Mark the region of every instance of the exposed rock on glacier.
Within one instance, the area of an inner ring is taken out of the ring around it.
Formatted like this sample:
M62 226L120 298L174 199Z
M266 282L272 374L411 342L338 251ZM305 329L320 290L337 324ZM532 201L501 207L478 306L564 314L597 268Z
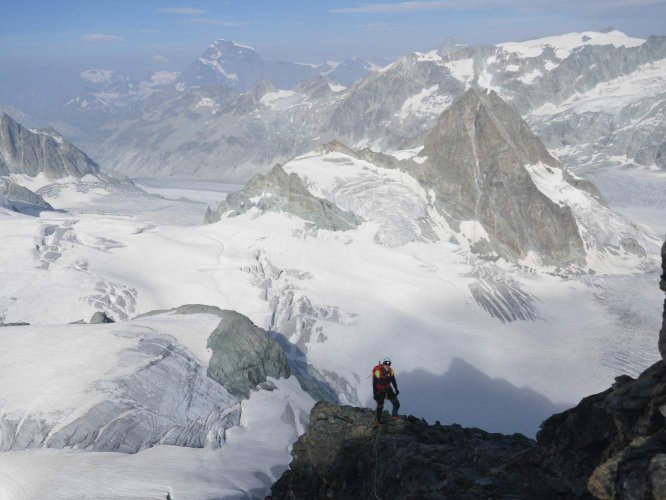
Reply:
M345 211L328 200L315 197L307 189L298 175L286 173L282 166L276 165L269 173L254 177L241 192L230 193L214 212L208 212L206 222L210 223L218 221L223 217L235 216L245 212L255 207L262 211L272 210L292 213L315 224L319 228L331 230L347 230L357 227L359 220L352 212Z
M419 180L428 189L434 189L438 202L449 216L458 221L471 220L479 221L490 236L494 250L500 255L513 259L525 257L528 251L535 251L551 262L582 262L585 252L571 208L556 204L537 188L525 166L540 163L554 169L561 168L517 113L493 92L472 88L443 113L436 126L429 134L422 154L428 157Z
M5 207L22 213L31 214L36 214L43 210L52 210L53 208L40 196L34 193L28 189L13 182L9 179L0 177L0 207Z
M31 130L24 127L15 121L5 113L1 113L0 118L0 175L25 174L32 176L42 173L49 179L55 179L68 176L81 177L87 174L94 174L99 172L99 166L81 151L66 141L54 129L36 130Z
M236 396L248 396L251 389L265 381L268 376L276 378L288 377L290 373L284 352L279 345L268 336L264 330L256 326L246 317L233 311L223 311L223 320L208 340L208 345L213 352L208 371L209 376L220 383Z
M93 314L90 321L90 324L95 324L114 323L114 320L105 313L101 311L98 311Z

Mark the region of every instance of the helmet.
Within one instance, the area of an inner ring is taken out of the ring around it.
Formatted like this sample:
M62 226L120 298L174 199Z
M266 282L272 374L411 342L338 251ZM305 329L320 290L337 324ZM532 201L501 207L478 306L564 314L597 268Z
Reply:
M389 356L385 356L382 361L382 364L390 366L391 364L391 358Z

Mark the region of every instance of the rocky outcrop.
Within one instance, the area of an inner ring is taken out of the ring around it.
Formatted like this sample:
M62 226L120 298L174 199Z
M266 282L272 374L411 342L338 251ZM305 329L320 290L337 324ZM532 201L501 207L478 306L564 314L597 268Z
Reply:
M232 395L248 397L250 390L270 377L278 378L283 377L289 377L290 373L284 352L279 345L268 336L264 330L256 326L246 317L234 311L225 310L220 324L208 339L208 346L213 351L208 370L208 375L226 388Z
M488 433L476 428L464 428L458 425L430 425L412 416L391 425L384 425L378 430L372 428L373 412L369 410L320 402L312 409L308 431L294 444L292 454L294 458L289 470L274 484L272 491L272 499L355 499L359 498L400 499L416 498L423 499L449 498L464 499L493 498L558 498L559 490L552 486L552 479L534 460L535 442L519 434L508 436Z
M48 203L39 195L33 192L28 189L13 182L9 179L0 177L0 207L6 207L18 212L30 214L44 210L53 210L52 206Z
M1 113L0 118L0 175L23 174L35 176L42 172L48 179L56 179L69 176L81 177L87 174L95 174L99 172L99 166L84 153L63 139L61 135L51 128L42 130L32 130L24 127L15 121L5 113Z
M657 493L666 493L666 489L655 489L655 485L666 486L664 471L658 464L666 458L666 431L663 411L666 412L666 365L660 360L634 380L627 376L618 377L613 387L602 393L584 398L578 406L551 417L543 423L537 438L542 462L557 474L565 484L581 497L588 491L598 498L651 498L658 497Z
M93 314L90 321L90 324L99 324L114 323L115 321L104 312L100 311L98 311Z
M246 212L252 208L256 208L263 212L268 211L282 211L291 213L315 224L318 228L332 230L346 230L356 228L359 222L355 214L343 210L330 201L313 196L307 189L297 174L287 174L280 165L276 165L269 173L255 176L241 191L229 194L225 200L220 204L215 212L209 210L206 216L206 223L212 223L218 221L223 217L233 217Z
M660 332L659 341L659 350L663 359L666 363L666 299L664 305L664 310L662 318L662 327ZM662 247L661 251L662 263L662 273L660 283L660 289L666 293L666 241Z
M448 216L456 221L478 220L490 237L493 249L498 255L511 259L522 258L532 250L551 262L580 262L586 255L574 215L569 207L554 202L539 190L525 166L541 164L550 169L562 168L517 113L495 93L472 87L442 114L436 126L427 137L422 155L427 156L419 181L428 189L434 190L438 202Z

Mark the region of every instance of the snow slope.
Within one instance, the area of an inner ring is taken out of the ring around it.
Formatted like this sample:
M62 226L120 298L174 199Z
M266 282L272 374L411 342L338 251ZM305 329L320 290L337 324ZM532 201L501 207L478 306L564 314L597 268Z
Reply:
M540 267L538 260L517 265L501 260L494 263L480 259L468 250L484 232L473 220L456 231L433 211L431 196L404 169L388 168L336 152L303 156L285 165L285 171L300 175L312 192L364 216L358 230L325 231L289 213L252 211L208 226L177 226L125 216L89 214L79 205L75 214L43 214L41 218L13 217L0 224L0 316L4 322L63 323L89 317L95 310L103 310L117 319L126 319L148 310L173 308L185 303L203 303L240 311L260 326L275 332L304 354L343 401L367 404L371 392L365 381L367 366L386 353L393 355L401 380L416 380L423 373L445 382L452 360L460 359L489 377L502 378L514 388L535 391L552 402L575 402L579 397L600 390L621 372L637 373L655 358L659 301L648 292L614 297L613 308L606 305L606 282L644 279L643 267L654 273L651 261L623 249L599 252L589 264L598 273L580 278L561 269ZM642 321L636 343L620 347L610 342L626 328L615 322L640 305ZM545 410L521 428L496 429L491 419L481 423L490 429L533 433ZM414 413L428 409L413 406Z
M0 453L0 498L4 500L52 499L164 499L168 493L175 499L246 498L250 495L262 496L268 493L270 486L281 474L290 460L289 446L303 431L313 400L305 395L293 377L286 380L270 380L275 389L254 391L249 400L241 402L241 423L227 431L225 444L219 449L159 445L135 454L111 452L95 452L70 449L61 450L47 449Z
M611 45L615 47L636 47L642 45L646 40L630 37L619 31L613 30L608 32L594 32L590 31L578 33L574 32L566 34L534 39L521 42L507 42L496 45L507 51L515 53L523 57L539 57L547 47L554 48L557 59L566 59L571 53L575 49L589 45Z

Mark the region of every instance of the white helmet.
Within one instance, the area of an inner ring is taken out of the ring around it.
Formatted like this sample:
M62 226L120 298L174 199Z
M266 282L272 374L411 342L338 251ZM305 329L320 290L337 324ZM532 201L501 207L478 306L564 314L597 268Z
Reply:
M390 366L392 362L390 357L389 356L385 356L382 361L382 364Z

